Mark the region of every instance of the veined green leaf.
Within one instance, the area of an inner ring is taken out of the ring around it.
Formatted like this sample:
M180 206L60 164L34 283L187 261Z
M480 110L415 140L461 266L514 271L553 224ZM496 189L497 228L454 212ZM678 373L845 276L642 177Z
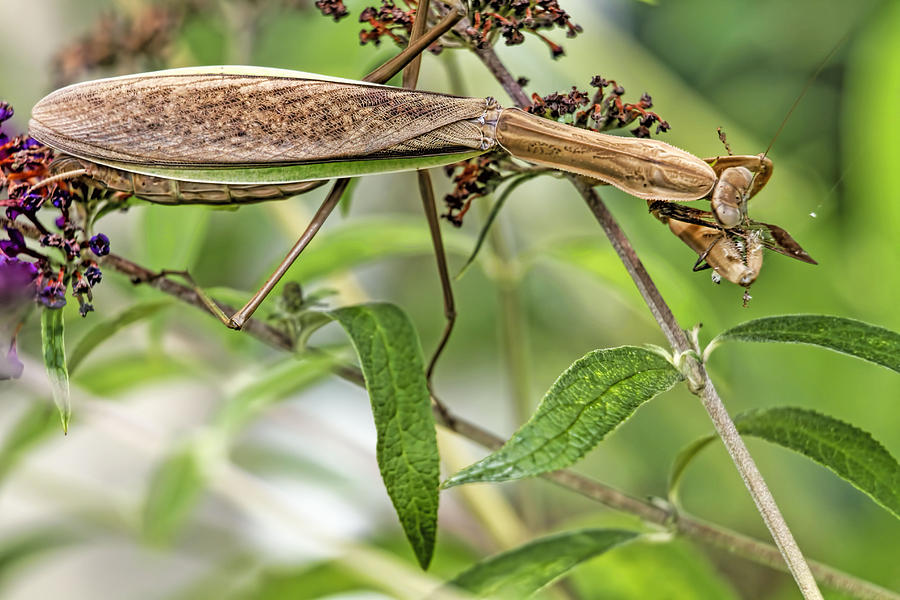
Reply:
M850 424L814 411L797 408L786 407L752 410L736 416L735 423L742 434L756 436L800 453L832 471L900 518L900 465L894 457L867 432Z
M533 541L512 550L489 558L471 567L451 580L450 584L471 593L477 597L526 598L582 562L617 546L632 540L638 536L637 532L612 529L585 529L553 535Z
M806 409L787 407L772 408L751 410L735 417L734 421L740 434L758 437L799 453L825 467L867 495L900 519L900 463L878 442L868 433L843 421ZM711 435L693 442L681 452L674 463L670 480L670 497L674 494L682 474L693 457L717 438Z
M67 433L68 424L71 414L71 406L69 388L69 381L66 361L64 337L64 324L63 309L43 308L41 318L42 350L45 366L50 380L52 394L59 413L63 429Z
M501 481L529 477L570 466L580 459L608 434L631 416L640 405L674 386L682 377L675 367L658 354L643 348L624 346L617 348L592 351L571 365L557 380L546 394L532 417L497 451L453 476L444 483L444 487L479 481Z
M780 342L816 345L863 359L900 372L900 333L852 319L823 315L786 315L752 320L725 331L714 338L704 352L707 357L722 341L735 340L757 342Z
M412 324L404 312L393 304L373 303L339 308L329 314L343 326L350 337L359 357L371 401L377 434L376 452L381 475L407 537L421 566L426 569L432 557L435 542L438 504L439 460L430 395L425 377L423 356L418 337Z
M125 327L143 319L148 318L173 303L167 299L137 303L111 319L100 322L83 335L75 347L69 358L68 366L70 374L75 371L88 354L103 342Z

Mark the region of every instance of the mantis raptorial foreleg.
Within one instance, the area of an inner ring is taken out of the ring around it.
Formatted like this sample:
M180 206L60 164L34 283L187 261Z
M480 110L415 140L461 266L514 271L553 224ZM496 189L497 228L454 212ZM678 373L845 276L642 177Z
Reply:
M309 243L337 204L350 179L343 178L336 180L330 192L305 231L276 269L263 285L245 305L225 322L230 328L239 329L254 312ZM449 30L465 15L464 6L456 0L446 3L456 8L442 18L436 26L423 34L426 19L421 19L422 25L419 32L420 37L416 36L414 31L407 48L365 77L363 81L375 83L384 83L406 66L417 63L421 53L432 43ZM427 2L421 2L419 8L421 14L427 14ZM445 299L450 281L445 284L442 278L442 285L445 285ZM443 249L442 245L438 256L443 257ZM417 78L418 65L416 64L415 73ZM444 257L444 272L447 270ZM432 360L431 369L436 356ZM446 331L445 338L450 334Z

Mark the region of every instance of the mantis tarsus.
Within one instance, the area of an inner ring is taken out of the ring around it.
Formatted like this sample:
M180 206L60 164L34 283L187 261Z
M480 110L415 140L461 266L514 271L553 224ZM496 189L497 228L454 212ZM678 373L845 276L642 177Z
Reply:
M709 265L731 282L748 286L760 271L762 246L807 262L815 262L780 228L747 220L746 202L768 182L773 165L765 155L732 156L702 159L661 141L607 135L540 118L516 108L503 109L492 99L466 98L380 85L452 25L461 13L449 13L439 25L379 71L359 82L297 72L249 67L214 67L170 70L80 83L55 91L34 106L30 134L66 156L54 162L55 174L43 183L84 176L103 186L161 204L237 204L289 197L317 186L325 179L391 171L414 170L453 163L499 147L521 160L585 176L651 202L651 209ZM343 188L336 186L288 257L247 305L230 318L220 315L228 326L239 329L311 239L336 204ZM710 198L711 214L672 203ZM448 320L452 323L452 297L443 272Z

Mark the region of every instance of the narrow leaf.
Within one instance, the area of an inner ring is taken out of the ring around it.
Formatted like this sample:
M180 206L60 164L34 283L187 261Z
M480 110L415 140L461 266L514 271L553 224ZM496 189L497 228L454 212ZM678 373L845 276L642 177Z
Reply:
M489 214L480 232L475 245L471 253L465 263L455 277L455 279L461 278L466 271L476 259L485 240L497 216L508 198L514 190L524 183L540 174L541 173L531 173L520 176L512 181L504 190L493 205Z
M900 464L888 451L867 432L840 420L806 409L787 407L750 410L735 417L734 421L740 434L758 437L799 453L827 468L900 518ZM701 450L717 439L714 434L699 439L685 447L676 458L670 474L669 498L675 500L680 480L688 465Z
M98 323L79 340L70 356L68 365L70 373L74 372L88 354L106 340L125 327L143 319L149 318L164 308L173 304L170 300L155 301L139 303L127 309L113 318Z
M424 255L433 252L432 241L425 220L413 220L403 217L375 218L344 225L314 240L315 251L303 256L305 260L294 262L284 279L299 281L305 283L384 257ZM464 256L471 244L469 237L457 231L446 231L443 236L446 251Z
M20 459L26 455L27 451L49 436L55 429L55 411L49 402L42 399L27 408L24 413L8 430L0 446L0 481L2 481Z
M226 401L217 422L225 431L233 433L269 406L291 394L317 382L330 373L331 367L336 363L336 359L327 354L306 355L299 359L293 356L265 370L253 381L239 390Z
M718 438L714 435L710 435L694 441L679 452L674 461L670 471L668 487L668 498L673 504L678 504L678 490L683 476L688 466L699 453Z
M756 436L800 453L832 471L900 519L900 464L888 451L867 432L850 424L814 411L797 408L784 407L748 411L736 417L735 423L742 434Z
M630 417L642 404L675 385L681 378L679 372L660 355L644 348L625 346L593 351L571 365L554 383L529 421L518 430L502 448L447 480L444 487L479 481L501 481L529 477L570 466L580 459L608 434Z
M143 510L143 535L147 541L156 544L164 544L170 541L196 504L199 499L205 480L193 447L188 447L169 456L157 469L151 478Z
M45 366L50 380L52 394L59 413L64 433L66 434L71 413L68 372L67 371L64 338L64 321L62 309L56 309L44 308L41 317L42 349Z
M712 340L705 352L705 357L724 340L735 340L757 342L778 342L811 344L854 356L886 367L900 373L900 333L851 319L824 315L787 315L752 320L725 331Z
M372 406L377 435L376 453L381 475L407 537L421 566L426 569L432 557L435 541L438 503L439 459L430 397L424 373L424 363L419 340L412 323L401 309L391 304L373 303L341 308L330 313L343 327L351 338L360 360Z
M637 537L638 533L624 530L608 529L584 529L545 537L482 561L455 577L449 584L480 597L526 598L584 561Z

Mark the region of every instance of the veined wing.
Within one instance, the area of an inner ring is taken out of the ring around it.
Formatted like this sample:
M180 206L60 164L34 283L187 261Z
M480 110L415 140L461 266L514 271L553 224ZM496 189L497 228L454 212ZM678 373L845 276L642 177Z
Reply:
M766 248L773 251L798 260L812 264L818 264L784 229L776 225L750 220L742 226L726 229L720 226L711 212L669 202L657 201L650 204L650 211L658 215L684 222L719 230L728 235L733 235L748 240L753 237Z
M485 114L486 99L457 97L288 71L241 67L209 67L155 72L80 83L52 92L34 107L30 129L33 136L46 145L80 158L103 163L209 168L278 165L373 159L409 158L485 150L479 118Z

